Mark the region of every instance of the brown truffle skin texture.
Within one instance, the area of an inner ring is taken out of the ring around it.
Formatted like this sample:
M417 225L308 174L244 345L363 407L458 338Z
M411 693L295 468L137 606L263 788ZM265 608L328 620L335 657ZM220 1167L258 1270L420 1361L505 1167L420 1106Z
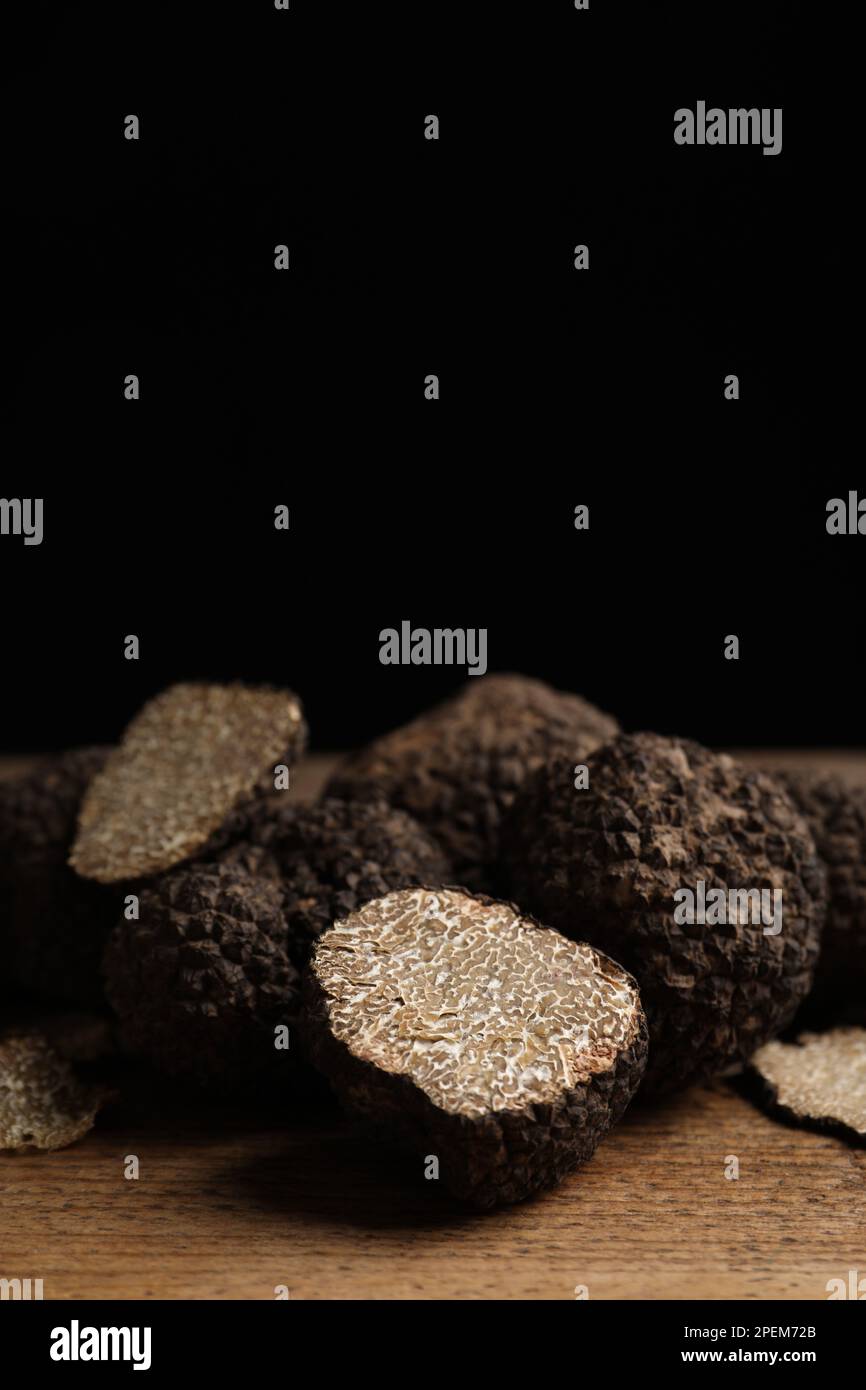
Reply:
M122 899L120 892L83 881L66 865L81 800L93 776L102 768L110 749L94 747L75 750L43 761L33 772L0 783L0 929L5 987L87 1006L103 1001L100 964L106 937L116 920Z
M496 887L495 871L501 819L528 776L546 760L559 757L567 765L582 762L591 751L618 732L618 722L577 695L558 692L542 682L512 673L470 679L455 697L353 755L336 772L325 790L328 795L362 800L378 795L409 812L437 838L454 866L456 880L470 888L489 890Z
M650 1058L641 1096L679 1088L735 1067L788 1025L812 984L826 907L825 877L808 827L778 781L688 741L638 733L617 739L588 759L589 788L578 790L557 764L540 769L515 806L504 834L504 852L513 894L520 904L568 936L589 941L622 963L638 980L650 1030ZM675 891L688 888L695 892L700 879L710 889L782 889L783 923L779 935L764 935L762 923L677 924Z
M283 908L289 925L288 954L299 970L305 966L317 937L337 920L358 909L363 903L397 889L425 883L440 884L453 880L453 871L438 843L410 816L380 800L356 803L328 797L317 803L273 806L273 798L251 810L242 838L221 855L221 862L234 864L281 883Z
M866 788L849 786L837 777L801 771L776 773L812 829L819 856L827 869L828 909L813 989L804 1006L804 1014L817 1019L866 1024Z
M156 881L141 892L138 921L121 921L112 933L106 948L104 964L108 999L118 1017L121 1040L125 1050L156 1065L165 1074L218 1095L234 1095L245 1090L266 1092L292 1078L295 1065L295 1027L299 1005L298 976L286 953L286 927L278 886L222 864L178 869ZM289 1050L276 1050L274 1028L283 1023L290 1028Z
M329 960L351 958L353 932L381 905L413 896L411 890L367 905L321 937L304 978L303 1035L311 1061L327 1078L347 1112L372 1136L395 1143L425 1162L430 1154L440 1158L443 1183L454 1196L481 1209L520 1201L557 1182L592 1156L604 1135L619 1120L638 1087L647 1059L647 1027L635 981L613 962L588 947L562 942L563 949L587 953L598 976L622 991L626 1000L624 1037L615 1043L606 1038L598 1047L597 1069L576 1067L571 1083L550 1087L544 1099L516 1095L507 1107L448 1108L443 1097L414 1077L363 1054L364 1049L341 1034L334 1020L339 1008L340 983ZM527 918L516 907L458 889L413 890L429 899L459 900L461 915L485 908L517 919L522 931L554 941L559 936ZM531 972L521 1010L507 1010L500 1039L485 1038L478 1049L485 1054L530 1031L542 1005L532 992L536 983ZM462 1011L473 1017L489 995L489 984L477 960L471 972L459 968L452 976L463 999ZM395 999L399 1032L409 1051L420 1037L422 1047L437 1035L437 1025L418 1027L406 978L407 1000ZM388 1001L378 993L369 1005L363 997L350 1003L351 1014L369 1009L374 1029L387 1026ZM370 966L388 949L373 930L372 955L358 965L360 989L365 990ZM422 991L426 1001L436 994L446 966ZM442 1026L448 1030L448 1014L441 1013ZM550 974L545 974L544 989L549 993ZM561 978L571 982L567 966Z

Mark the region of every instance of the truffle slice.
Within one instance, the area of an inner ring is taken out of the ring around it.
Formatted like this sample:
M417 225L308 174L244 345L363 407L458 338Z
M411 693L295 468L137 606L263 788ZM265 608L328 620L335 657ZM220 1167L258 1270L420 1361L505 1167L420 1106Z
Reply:
M314 805L279 805L263 802L251 810L245 838L222 853L221 860L278 880L282 884L284 910L289 924L288 947L290 957L299 969L305 965L316 938L336 920L351 913L367 901L393 890L423 883L433 885L452 881L454 875L439 845L407 814L382 801L348 802L329 797Z
M108 999L118 1016L121 1041L126 1050L153 1063L166 1074L217 1094L231 1094L244 1089L267 1089L289 1079L295 1068L295 1026L298 1007L298 976L286 953L287 930L278 886L222 864L178 869L141 892L138 921L122 921L111 934L104 957ZM276 1027L289 1026L289 1049L276 1049Z
M422 1157L437 1155L443 1180L454 1194L482 1207L519 1200L556 1181L591 1156L603 1136L624 1111L640 1080L646 1057L646 1026L635 983L621 968L588 946L571 942L524 917L511 905L453 890L416 888L394 892L361 908L327 932L315 948L305 983L304 1033L312 1060L328 1078L346 1108L373 1129L406 1145Z
M809 990L817 960L826 901L824 876L810 831L777 781L687 741L642 734L623 736L588 758L589 789L577 790L558 764L541 769L515 806L503 837L512 893L521 905L570 937L588 940L623 963L637 978L650 1029L650 1060L641 1094L676 1088L734 1067L789 1024ZM677 890L688 889L697 896L700 881L706 890L782 890L782 919L779 934L766 934L754 900L736 904L724 923L677 922Z
M777 773L811 828L819 856L827 868L829 902L813 989L804 1007L810 1015L854 1023L866 1023L866 788L847 786L840 778L802 771Z
M276 764L295 761L305 747L306 731L300 701L291 692L231 685L183 684L172 687L148 703L128 727L121 743L89 788L80 811L78 833L68 862L81 876L106 883L143 878L166 870L201 852L238 804L251 800L263 789Z
M22 1034L0 1038L0 1149L58 1149L72 1144L92 1128L97 1113L108 1096L103 1089L86 1086L77 1080L69 1063L51 1048L46 1040L37 1034Z
M43 761L30 773L0 783L0 934L6 981L21 990L86 1006L102 1002L100 963L105 940L117 917L121 901L118 891L81 880L67 865L81 799L95 774L102 768L110 750L96 747L76 750Z
M453 864L457 880L471 888L489 889L496 885L492 872L497 856L500 821L524 781L544 760L559 756L567 767L583 760L595 747L618 733L618 722L577 695L558 692L540 681L516 675L496 675L471 679L455 697L384 737L348 759L328 783L326 795L364 800L378 795L410 813L437 838Z
M770 1105L787 1118L809 1127L841 1129L861 1141L866 1140L866 1028L841 1028L822 1034L804 1033L794 1045L775 1041L761 1047L751 1061L751 1070L762 1082Z

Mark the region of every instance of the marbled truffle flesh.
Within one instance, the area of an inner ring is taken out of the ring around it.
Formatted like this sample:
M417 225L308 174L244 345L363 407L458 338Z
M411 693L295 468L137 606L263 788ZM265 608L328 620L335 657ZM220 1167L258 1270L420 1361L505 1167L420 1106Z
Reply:
M339 918L343 918L369 900L396 889L419 884L435 885L453 881L453 873L439 845L412 817L380 800L351 802L328 797L316 804L274 805L264 801L252 809L243 839L220 854L222 862L232 863L277 880L282 886L283 905L289 928L288 951L297 968L304 968L316 938Z
M817 1019L866 1024L866 787L850 787L837 777L801 771L776 773L811 827L819 856L827 868L828 909L813 989L803 1009Z
M272 782L274 766L296 762L306 744L306 728L300 701L292 692L240 685L180 684L169 688L146 704L128 727L121 743L89 786L80 810L78 831L68 862L83 877L106 883L147 878L203 854L237 807L252 800Z
M354 799L381 796L410 813L437 838L454 866L457 881L469 887L488 889L496 883L491 874L497 857L500 820L529 774L547 759L561 757L566 770L619 731L616 721L576 695L558 692L542 682L517 675L496 675L470 679L457 696L350 757L337 771L326 788L329 795Z
M438 1156L442 1181L457 1196L483 1207L517 1201L554 1182L592 1155L601 1138L621 1115L638 1085L646 1060L646 1026L635 982L619 966L589 946L574 943L520 915L513 906L454 890L417 888L394 892L366 905L325 933L315 949L305 983L304 1031L311 1059L328 1078L345 1107L374 1131L415 1151L419 1175L428 1156Z
M623 963L637 978L650 1029L650 1059L641 1094L676 1088L735 1067L789 1024L810 988L818 956L826 900L824 876L810 831L783 788L775 780L687 741L642 734L622 736L589 758L589 788L578 791L556 765L541 769L523 792L503 836L512 895L524 907L570 937L588 940ZM677 923L677 889L697 891L699 880L710 890L782 890L782 929L769 936L753 905L737 907L724 924Z
M96 747L79 749L44 759L32 772L0 782L0 987L88 1006L103 1001L100 964L105 941L117 917L121 900L118 891L81 880L67 865L81 801L92 779L101 770L111 749Z
M806 1127L844 1131L846 1136L866 1142L866 1029L848 1026L820 1034L804 1033L794 1044L773 1041L760 1048L750 1061L751 1071L762 1083L767 1103L783 1117Z
M299 1010L298 976L286 953L287 930L278 886L225 865L194 865L163 876L141 892L138 921L121 920L108 941L104 964L108 998L118 1018L121 1041L129 1053L147 1060L168 1075L218 1095L232 1095L249 1090L266 1092L293 1080L297 1049L294 1031ZM277 1050L275 1030L283 1024L289 1028L289 1049Z

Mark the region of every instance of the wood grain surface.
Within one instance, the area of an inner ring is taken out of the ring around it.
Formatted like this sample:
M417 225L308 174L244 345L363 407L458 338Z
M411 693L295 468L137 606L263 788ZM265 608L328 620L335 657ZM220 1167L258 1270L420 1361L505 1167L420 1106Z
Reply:
M635 1105L590 1162L555 1190L516 1207L479 1215L460 1209L410 1161L358 1138L326 1098L281 1115L192 1108L141 1085L101 1118L97 1129L71 1149L51 1154L0 1154L0 1277L43 1278L45 1298L274 1299L276 1286L285 1285L292 1299L572 1299L583 1285L591 1298L825 1299L827 1280L866 1272L866 1152L839 1139L786 1126L764 1115L733 1082L717 1082L653 1106ZM744 754L751 761L834 766L853 781L866 781L864 754L787 754ZM328 763L312 758L297 783L298 795L316 791ZM124 1179L124 1160L134 1153L141 1163L138 1181ZM724 1176L731 1155L739 1159L739 1180Z

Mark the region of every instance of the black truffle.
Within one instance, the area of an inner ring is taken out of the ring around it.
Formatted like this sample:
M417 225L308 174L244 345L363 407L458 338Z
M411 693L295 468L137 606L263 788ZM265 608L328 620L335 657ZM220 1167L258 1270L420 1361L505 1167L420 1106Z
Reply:
M87 1006L102 1000L100 963L105 940L119 913L120 893L82 880L66 865L81 800L93 776L103 767L109 748L84 748L46 760L26 775L0 782L0 939L3 943L0 975L16 989Z
M743 1061L788 1024L812 984L826 903L824 876L810 831L782 787L772 779L687 741L642 734L621 737L589 757L589 789L577 790L558 762L539 771L515 805L503 838L513 892L520 904L569 936L588 940L618 960L637 977L650 1028L650 1060L641 1093L674 1088L719 1073ZM692 890L697 905L701 882L705 890L782 890L782 928L777 934L766 934L758 899L737 899L721 924L681 921L684 900L673 897L678 890Z
M381 800L352 802L327 797L315 804L273 806L273 799L251 808L243 838L220 855L221 860L281 883L283 907L289 924L289 955L298 968L304 967L316 938L339 918L346 916L367 901L393 890L423 883L434 884L450 881L453 873L440 847L412 817Z
M866 788L848 786L840 778L803 771L777 773L812 830L819 856L827 868L828 908L813 989L803 1008L811 1015L854 1023L866 1023Z
M379 795L410 813L437 838L452 862L457 880L473 888L495 888L493 870L497 856L500 820L529 774L548 758L560 757L568 765L583 761L592 750L619 731L616 721L576 695L561 693L540 682L514 674L472 678L456 697L377 741L348 759L328 783L327 794L356 799Z
M514 906L454 890L417 888L398 891L369 903L327 931L316 946L304 984L304 1034L313 1062L328 1078L345 1107L375 1133L393 1139L416 1154L419 1177L432 1156L439 1160L439 1175L452 1193L481 1207L517 1201L554 1182L592 1155L602 1137L621 1115L637 1087L646 1059L646 1025L634 980L593 948L572 942L520 915Z
M295 1068L299 978L286 952L287 927L277 886L223 864L179 869L155 882L141 892L138 921L122 921L111 934L104 957L108 998L119 1019L120 1040L128 1051L151 1062L170 1076L218 1094L269 1089L292 1077ZM275 1030L283 1024L289 1028L289 1049L277 1050Z
M300 701L292 692L240 685L181 684L171 687L146 704L125 731L122 742L90 785L80 808L78 832L68 861L81 876L107 884L148 878L186 861L202 857L223 838L225 825L240 806L252 801L268 787L272 792L274 766L296 762L305 747L307 730Z

